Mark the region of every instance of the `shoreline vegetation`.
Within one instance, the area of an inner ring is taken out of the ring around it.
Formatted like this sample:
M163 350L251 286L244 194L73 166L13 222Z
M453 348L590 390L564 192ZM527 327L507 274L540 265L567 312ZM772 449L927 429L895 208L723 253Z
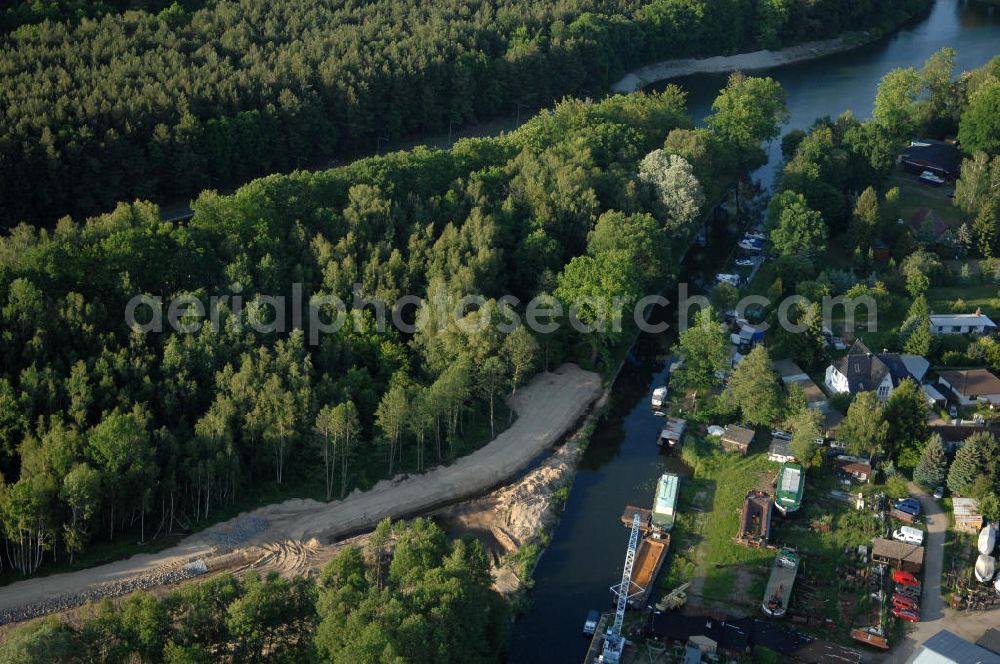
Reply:
M85 216L134 198L174 201L207 189L225 190L263 174L292 171L324 155L336 159L369 151L381 152L390 141L411 135L444 132L500 116L510 117L568 96L598 97L624 73L645 62L786 46L864 29L883 33L927 12L931 0L889 0L875 4L840 2L723 3L662 0L639 4L622 0L579 0L558 6L538 1L487 3L459 0L456 7L394 4L398 0L379 0L359 6L279 2L237 8L236 3L189 0L158 12L158 0L133 3L139 11L111 11L92 21L69 8L42 16L25 0L4 22L12 31L0 36L0 82L12 113L0 127L0 144L8 145L8 158L0 164L0 224L10 227L23 220L51 227L63 215Z

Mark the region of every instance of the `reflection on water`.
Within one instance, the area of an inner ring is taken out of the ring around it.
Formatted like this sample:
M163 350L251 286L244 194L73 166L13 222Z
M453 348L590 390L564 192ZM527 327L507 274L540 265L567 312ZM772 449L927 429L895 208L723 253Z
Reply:
M668 470L682 474L687 471L677 456L661 451L655 444L662 420L651 414L649 401L653 388L665 383L671 333L641 337L616 383L608 417L600 424L582 461L563 516L536 571L530 609L514 623L508 661L518 664L582 661L588 642L580 633L587 610L610 608L610 587L620 576L628 534L618 521L625 504L650 505L657 476ZM919 67L932 52L947 46L957 49L956 68L959 72L981 66L1000 51L1000 11L974 2L938 0L928 19L883 40L851 52L763 72L777 79L787 91L790 120L785 130L809 127L816 118L849 110L862 118L870 115L878 82L885 73L895 67ZM698 121L710 113L712 101L726 81L727 75L698 75L673 81L689 90L689 110ZM770 163L753 174L756 180L768 188L780 163L780 143L770 145ZM717 262L726 255L712 248L702 253L705 263ZM696 270L698 254L685 264L686 271Z

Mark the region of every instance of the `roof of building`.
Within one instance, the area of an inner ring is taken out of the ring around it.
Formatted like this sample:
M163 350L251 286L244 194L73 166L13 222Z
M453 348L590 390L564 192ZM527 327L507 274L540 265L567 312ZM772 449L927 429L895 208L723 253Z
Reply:
M926 359L912 355L902 355L894 353L872 353L861 339L857 339L845 356L833 364L834 368L847 378L851 393L875 390L883 381L888 374L894 387L907 378L914 378L919 383L925 374L929 364Z
M988 316L982 313L978 308L975 313L965 314L930 314L929 318L932 325L942 327L963 326L985 327L994 328L998 325Z
M990 650L964 640L948 630L941 630L922 644L921 648L908 660L906 664L1000 664L1000 656Z
M971 369L967 370L939 371L940 378L947 382L953 390L966 397L976 397L982 395L1000 394L1000 379L985 369Z
M872 556L895 560L906 561L917 564L922 564L924 553L924 547L891 539L877 538L873 540L872 551Z
M953 497L952 503L953 507L953 512L955 517L977 517L981 519L981 514L978 503L974 498L957 497Z
M827 399L826 395L810 376L793 361L789 359L772 361L773 369L779 374L786 385L795 384L799 386L805 394L807 402L810 406L825 410Z
M1000 653L1000 630L993 628L989 628L981 638L977 640L976 644L999 655Z
M723 441L744 446L749 446L753 441L755 434L754 430L736 425L731 424L726 426L722 438Z
M792 450L790 441L775 437L772 438L769 448L769 455L773 455L790 458L794 458L794 454Z
M925 207L918 210L910 217L909 224L911 231L914 235L919 236L929 227L931 232L930 239L937 240L951 231L950 227L933 212L930 208Z
M921 139L912 142L910 146L903 150L901 156L905 159L920 164L932 165L951 174L956 174L960 172L962 157L960 149L952 144L926 139Z
M993 433L995 435L1000 435L1000 428L996 427L977 424L933 424L928 426L931 433L940 435L944 442L955 443L963 442L974 433L985 432Z
M945 399L944 395L937 389L933 385L925 384L921 386L923 391L927 397L935 401L944 401Z
M870 463L854 459L848 459L850 460L838 461L837 463L838 469L849 474L855 474L867 476L871 474L872 470Z

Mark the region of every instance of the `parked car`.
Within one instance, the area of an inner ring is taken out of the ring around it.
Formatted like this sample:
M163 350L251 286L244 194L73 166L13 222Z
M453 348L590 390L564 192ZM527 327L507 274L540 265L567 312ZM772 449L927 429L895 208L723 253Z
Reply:
M942 485L935 488L933 495L934 499L939 500L943 499L945 489Z
M920 601L920 588L913 586L907 586L896 584L895 587L895 593L901 595L906 596L916 601Z
M894 505L895 509L915 515L919 515L921 511L921 507L919 501L914 498L905 498L897 501Z
M910 544L922 546L924 537L923 531L909 526L903 526L896 530L895 530L892 536L895 540Z
M948 409L949 416L952 418L957 418L959 414L958 407L954 404L949 404Z
M779 429L772 429L771 434L772 438L788 441L792 440L792 434L786 431Z
M909 524L916 524L920 522L920 518L911 512L903 511L897 508L894 508L889 511L889 516Z
M906 609L912 611L919 612L919 605L916 600L909 596L897 593L893 595L892 599L894 608Z
M897 569L893 571L893 576L892 576L894 583L904 586L910 586L918 589L921 585L920 581L911 573L903 570Z
M904 620L911 622L919 622L919 614L915 611L894 607L892 611L893 615L898 618Z

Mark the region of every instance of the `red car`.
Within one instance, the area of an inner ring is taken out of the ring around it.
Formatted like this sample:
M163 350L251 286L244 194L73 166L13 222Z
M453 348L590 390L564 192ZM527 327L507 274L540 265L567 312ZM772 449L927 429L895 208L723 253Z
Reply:
M919 611L919 605L914 598L900 594L895 594L892 599L894 608L915 611Z
M901 570L893 570L893 581L897 584L919 588L921 585L920 581L911 573Z
M893 608L892 612L894 616L900 619L912 622L919 622L919 615L914 611L898 608Z

